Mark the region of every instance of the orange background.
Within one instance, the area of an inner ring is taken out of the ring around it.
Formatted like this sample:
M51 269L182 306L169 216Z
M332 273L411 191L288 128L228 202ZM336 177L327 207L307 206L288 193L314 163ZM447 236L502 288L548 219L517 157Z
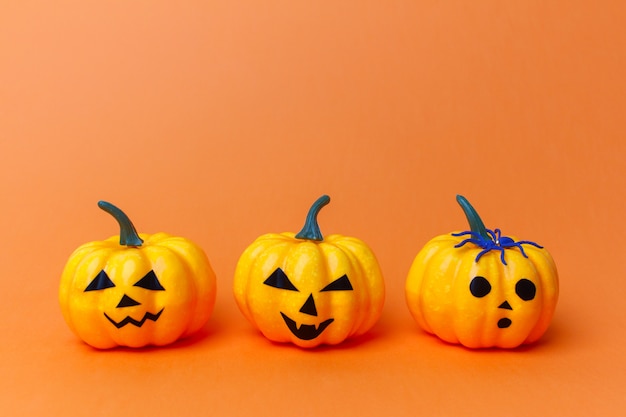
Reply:
M622 416L626 409L626 287L624 207L626 76L626 6L620 1L345 1L16 1L0 0L0 177L2 246L0 376L0 415L42 415L88 416L105 415L372 415L568 415ZM117 224L95 206L99 199L109 200L127 212L142 233L162 231L191 238L205 249L218 276L218 300L210 322L198 336L162 349L96 351L79 341L63 322L57 300L59 278L67 257L80 244L118 234ZM474 351L443 343L419 330L404 303L404 279L414 256L430 237L466 227L466 221L454 198L458 192L469 198L489 226L547 246L560 271L561 296L551 328L540 342L526 349ZM268 342L247 323L234 304L231 285L236 260L247 245L264 232L299 231L310 204L324 192L333 199L320 215L322 232L356 236L366 241L377 255L386 279L387 299L381 320L367 336L334 348L310 351Z

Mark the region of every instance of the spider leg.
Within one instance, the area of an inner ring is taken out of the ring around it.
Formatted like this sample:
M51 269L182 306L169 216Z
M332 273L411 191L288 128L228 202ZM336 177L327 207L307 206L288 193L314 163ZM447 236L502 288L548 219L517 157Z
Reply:
M482 245L480 241L476 239L472 238L468 238L459 243L454 246L456 248L460 247L468 243L472 243L482 247Z
M487 248L478 253L478 254L475 259L476 264L482 256L493 249L494 248Z
M519 241L515 243L522 245L520 244L529 244L538 248L542 248L544 247L534 242L530 241Z
M516 247L518 247L522 255L526 258L528 258L528 257L523 248L520 241L515 244Z
M502 247L498 247L498 251L499 249L501 252L501 260L504 265L508 265L507 264L505 260L505 249Z

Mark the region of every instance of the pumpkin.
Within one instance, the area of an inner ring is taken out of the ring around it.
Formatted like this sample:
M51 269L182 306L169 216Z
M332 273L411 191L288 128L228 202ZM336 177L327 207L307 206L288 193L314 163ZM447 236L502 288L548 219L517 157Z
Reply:
M150 345L163 346L192 334L204 326L213 310L216 292L216 278L206 255L201 248L189 240L164 233L138 234L130 220L121 210L108 202L100 201L97 205L116 219L120 226L120 235L103 240L86 243L75 250L67 262L62 274L59 293L59 300L63 317L73 332L86 343L96 348L105 349L117 346L140 347Z
M378 320L383 306L385 293L383 277L375 255L364 242L356 238L334 234L323 237L317 222L318 212L331 200L325 194L315 202L309 211L303 229L297 234L290 232L265 234L257 238L242 254L236 266L233 288L236 302L243 315L268 339L275 342L290 342L302 348L310 348L323 344L334 345L367 332Z
M559 288L557 270L553 259L547 250L536 243L502 235L499 229L487 229L476 211L463 196L457 196L457 200L467 217L471 230L437 236L428 242L416 256L409 271L405 288L406 300L411 314L422 329L437 336L447 342L461 344L470 348L485 348L489 347L512 348L537 341L548 328L557 303Z

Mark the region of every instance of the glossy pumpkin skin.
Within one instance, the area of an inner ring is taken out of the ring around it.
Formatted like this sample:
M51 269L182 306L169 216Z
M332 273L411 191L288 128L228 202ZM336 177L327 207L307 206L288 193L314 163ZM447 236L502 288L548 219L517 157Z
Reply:
M356 238L339 235L319 236L320 240L299 237L291 232L266 234L256 239L242 254L236 268L234 280L234 295L238 306L244 316L270 340L277 342L289 342L306 349L324 344L333 345L338 344L349 338L364 334L377 322L383 306L385 293L382 274L374 254L364 242Z
M558 273L553 259L546 249L530 245L523 245L525 257L518 247L504 248L504 256L500 250L486 252L476 261L483 248L471 243L460 245L468 236L457 236L453 233L436 237L428 242L416 256L408 274L405 290L407 304L412 315L421 328L450 343L458 343L470 348L486 348L490 347L511 348L537 341L548 328L556 307L558 296Z
M118 346L137 347L166 345L192 334L202 328L209 318L214 307L216 291L216 279L207 257L200 247L189 240L164 233L136 235L143 241L140 246L130 246L120 243L120 236L114 236L106 240L87 243L76 249L70 257L62 274L59 295L60 306L65 320L73 332L89 345L101 349L106 349Z

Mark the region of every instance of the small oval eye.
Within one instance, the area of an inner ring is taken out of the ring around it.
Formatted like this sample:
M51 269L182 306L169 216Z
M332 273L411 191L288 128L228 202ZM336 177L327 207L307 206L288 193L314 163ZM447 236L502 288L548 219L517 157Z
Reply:
M491 292L491 286L487 279L481 276L476 276L470 283L470 291L472 295L478 298L482 298Z
M523 278L517 282L515 289L516 293L521 299L525 301L529 301L535 298L536 292L536 287L534 283L527 279Z

